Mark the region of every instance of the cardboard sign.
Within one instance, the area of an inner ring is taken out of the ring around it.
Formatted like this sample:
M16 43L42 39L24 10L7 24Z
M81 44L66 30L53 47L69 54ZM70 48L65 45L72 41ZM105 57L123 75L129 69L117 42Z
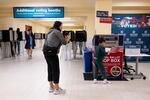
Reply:
M108 55L104 58L103 63L105 67L107 75L113 77L118 77L122 76L122 68L123 60L122 62L123 54L123 49L120 47L113 47L113 49L112 47L109 55Z

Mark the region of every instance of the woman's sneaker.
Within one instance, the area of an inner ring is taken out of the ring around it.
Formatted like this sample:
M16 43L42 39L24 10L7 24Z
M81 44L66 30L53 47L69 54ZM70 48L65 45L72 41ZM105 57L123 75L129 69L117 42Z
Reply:
M29 54L28 59L32 59L32 56L30 55Z
M97 79L94 79L93 82L95 84L99 83L98 82Z
M51 88L49 88L49 93L53 93L54 92L54 88L49 87Z
M111 82L110 82L106 79L104 79L102 83L105 84L111 84Z
M63 94L67 93L65 92L67 91L61 88L58 89L60 90L54 90L53 94L56 95Z

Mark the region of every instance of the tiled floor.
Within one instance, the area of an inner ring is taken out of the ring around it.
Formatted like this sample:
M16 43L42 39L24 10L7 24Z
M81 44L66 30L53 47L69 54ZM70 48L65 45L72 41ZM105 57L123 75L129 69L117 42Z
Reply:
M52 94L48 93L47 72L46 62L45 61L41 51L39 50L34 50L34 55L32 60L28 60L26 56L21 56L15 59L13 59L13 58L0 60L0 100L150 100L150 63L141 63L139 64L140 68L139 70L146 74L147 78L147 80L143 80L123 81L113 81L112 84L108 85L98 84L93 84L92 81L85 81L84 82L82 73L83 71L82 62L81 58L76 59L78 60L66 61L62 60L60 61L61 71L61 77L60 82L61 86L67 90L66 94L64 95L55 96Z

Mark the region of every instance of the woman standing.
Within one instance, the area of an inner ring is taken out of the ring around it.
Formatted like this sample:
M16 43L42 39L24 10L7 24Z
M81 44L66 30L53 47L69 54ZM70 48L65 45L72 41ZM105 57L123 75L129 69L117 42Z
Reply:
M28 58L31 59L32 57L32 49L34 49L35 45L35 41L34 36L30 28L26 33L25 31L25 36L26 40L25 49L27 50Z
M14 57L15 57L16 52L15 51L15 45L14 32L12 27L9 28L10 40L11 52L11 56Z
M20 28L17 28L16 32L17 34L17 53L18 57L20 54L20 42L22 39L22 35L20 31Z
M59 50L62 44L67 44L70 39L70 37L68 36L63 37L63 34L61 33L62 27L62 22L58 21L56 21L53 26L48 33L47 39L46 39L44 44L43 51L45 58L46 61L48 66L48 79L50 87L49 90L50 93L54 93L54 95L62 94L65 93L65 90L61 89L59 85L60 67L59 69L59 60L58 56Z

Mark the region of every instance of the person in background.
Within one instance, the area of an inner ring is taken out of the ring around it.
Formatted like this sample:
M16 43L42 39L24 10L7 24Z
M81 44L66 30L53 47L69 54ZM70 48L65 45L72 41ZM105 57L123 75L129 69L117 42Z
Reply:
M83 46L83 42L79 42L79 43L80 55L82 55Z
M16 52L15 51L16 46L15 43L14 36L14 32L12 27L9 28L10 40L11 52L11 56L14 57L15 57Z
M20 35L21 37L20 32L20 28L17 28L16 32L17 34L17 55L20 55L20 44L21 39Z
M99 45L95 47L94 59L95 67L96 65L96 70L94 74L94 82L96 85L98 76L98 73L99 69L102 75L103 80L104 78L103 83L106 84L111 82L107 81L107 77L105 67L103 64L103 62L102 62L104 58L106 55L105 46L105 42L104 38L100 38L99 41Z
M32 58L32 54L33 50L31 49L34 49L35 45L35 41L34 36L31 29L27 30L25 33L25 37L26 41L25 48L27 50L28 58L31 59Z
M43 52L45 59L47 63L48 69L48 75L49 89L49 93L53 93L54 95L63 94L65 93L65 90L61 88L60 89L59 83L60 71L59 64L59 60L58 55L61 45L64 44L64 45L68 43L70 39L70 37L68 36L63 37L63 34L61 33L62 27L62 22L58 21L56 21L53 26L48 33L48 35L46 39L45 38L45 42L43 48Z
M69 42L67 44L62 46L63 51L62 49L63 53L63 56L65 60L65 61L70 60L71 60L71 41L67 41ZM71 33L69 32L68 34L64 34L63 33L64 37L70 35L71 38Z
M74 59L76 59L77 47L77 42L75 41L73 41L72 44L73 56Z

